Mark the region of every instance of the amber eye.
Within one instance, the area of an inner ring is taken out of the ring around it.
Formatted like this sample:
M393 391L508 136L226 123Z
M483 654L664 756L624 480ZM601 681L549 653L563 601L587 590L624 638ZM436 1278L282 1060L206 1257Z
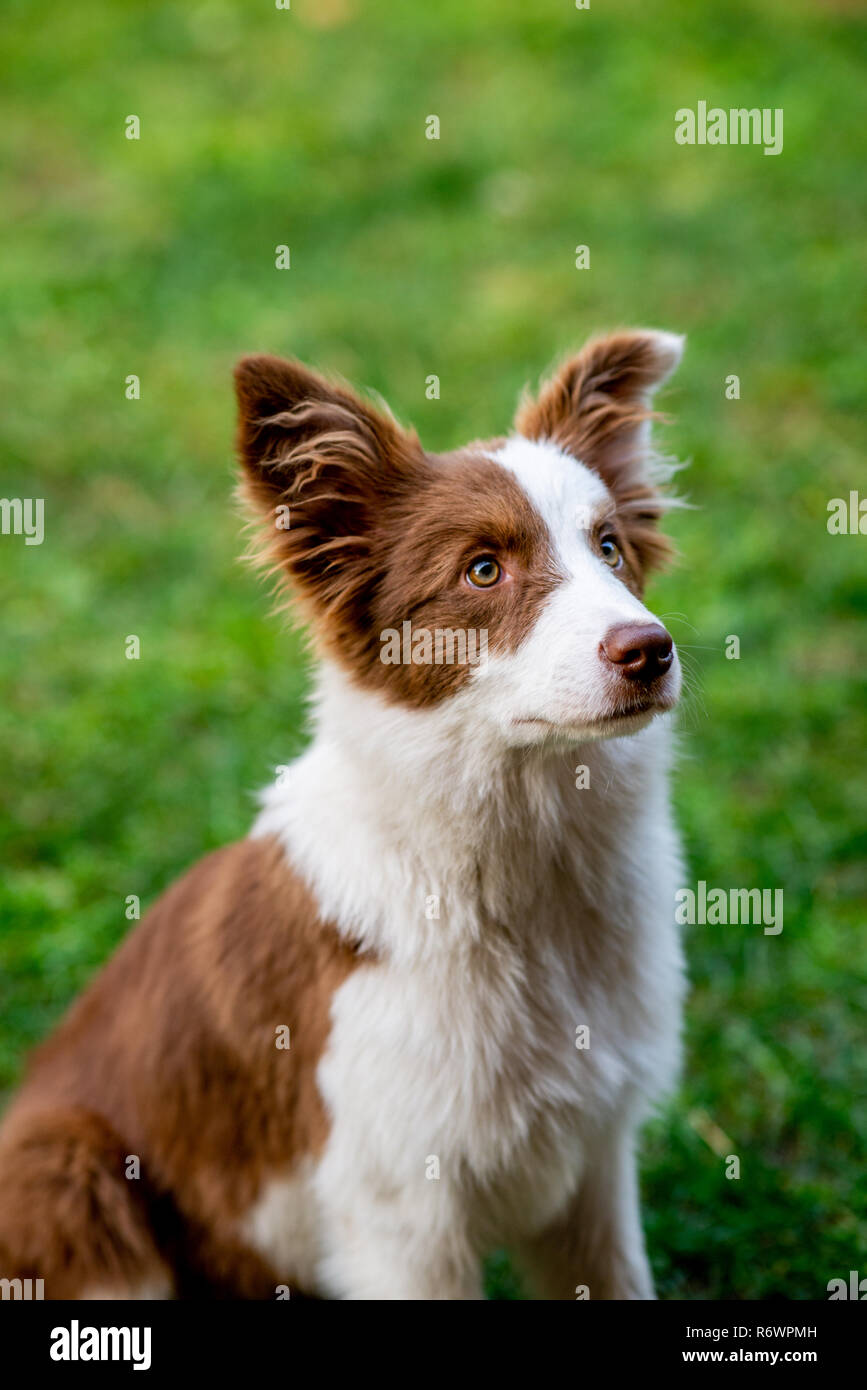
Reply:
M475 559L468 568L466 575L468 582L475 587L482 588L492 587L499 580L501 573L501 568L497 561L491 556L485 556Z
M599 546L602 557L606 564L612 568L617 569L623 564L623 557L619 547L612 536L605 536L600 539Z

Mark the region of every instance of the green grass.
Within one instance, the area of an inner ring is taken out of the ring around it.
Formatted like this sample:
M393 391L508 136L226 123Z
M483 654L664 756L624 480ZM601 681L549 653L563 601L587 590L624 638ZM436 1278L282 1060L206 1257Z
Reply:
M295 0L289 13L261 3L35 5L9 1L5 16L0 164L3 168L2 494L47 499L44 546L2 536L0 1089L14 1084L23 1057L124 933L127 894L149 901L197 855L245 832L257 788L303 744L304 666L299 638L281 632L256 581L238 564L239 522L231 507L231 363L249 349L293 353L383 393L434 449L505 428L521 385L594 328L639 322L688 331L689 355L663 403L674 417L665 445L692 463L681 484L696 508L671 520L683 562L649 597L684 647L691 675L676 796L694 877L715 885L784 887L785 930L695 927L686 932L692 982L685 1081L676 1103L648 1127L643 1172L647 1234L662 1297L822 1298L829 1278L867 1267L867 1084L865 942L865 594L867 538L827 535L826 501L863 485L865 342L852 314L863 254L863 25L845 0L713 0L703 5L616 0L577 12L567 0L480 0L411 7L380 0ZM784 152L674 145L674 110L697 102L785 109ZM740 1180L727 1181L703 1113L742 1159ZM491 1264L491 1294L516 1295L508 1264ZM292 270L274 269L277 244L291 245ZM591 246L591 270L574 269L576 244ZM124 659L125 636L141 637L141 661ZM127 374L141 376L141 400L123 398ZM440 142L423 138L429 113L441 116ZM141 140L124 139L124 118L140 116ZM740 376L741 400L725 400L724 378ZM425 400L428 374L441 376L441 400ZM740 661L723 656L730 633L741 637Z

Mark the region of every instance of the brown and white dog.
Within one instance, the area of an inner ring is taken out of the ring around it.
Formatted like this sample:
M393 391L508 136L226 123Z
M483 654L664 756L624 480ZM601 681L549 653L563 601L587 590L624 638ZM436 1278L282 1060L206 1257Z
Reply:
M42 1278L47 1298L274 1297L278 1286L321 1298L478 1299L484 1253L507 1247L541 1298L652 1298L641 1227L634 1150L638 1124L677 1074L684 970L673 914L682 861L668 803L669 711L680 693L679 662L669 635L640 601L646 572L667 554L658 530L665 468L649 449L650 396L680 360L681 338L637 330L592 341L521 407L511 435L433 456L389 416L296 363L252 356L237 367L243 490L260 519L265 551L309 621L318 653L312 744L267 793L249 838L208 856L162 897L39 1051L0 1131L0 1278ZM486 660L454 659L454 634L483 633Z

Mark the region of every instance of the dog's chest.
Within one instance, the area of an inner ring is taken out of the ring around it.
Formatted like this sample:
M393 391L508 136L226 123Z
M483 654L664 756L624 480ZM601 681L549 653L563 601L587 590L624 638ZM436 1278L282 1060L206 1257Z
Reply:
M353 1155L389 1183L446 1182L459 1194L463 1190L476 1218L501 1235L537 1229L549 1221L575 1189L581 1173L585 1134L605 1111L615 1110L624 1087L635 1081L640 1058L633 1058L627 1023L614 1009L600 978L566 946L521 947L506 938L416 967L376 966L358 972L334 997L332 1037L318 1077L333 1120L331 1155Z
M280 1269L320 1268L328 1252L371 1233L455 1229L480 1253L539 1232L561 1212L595 1158L592 1139L638 1095L652 1096L668 1085L677 1068L681 960L670 909L673 860L662 852L642 862L642 896L616 877L589 888L582 876L551 873L527 899L519 920L478 922L464 906L469 896L446 890L441 907L457 946L375 958L355 970L332 997L330 1034L315 1074L330 1120L330 1135L303 1182L296 1175L264 1194L246 1232ZM405 903L426 901L419 890L389 895L395 914L393 940L408 928ZM298 1203L313 1223L299 1253Z

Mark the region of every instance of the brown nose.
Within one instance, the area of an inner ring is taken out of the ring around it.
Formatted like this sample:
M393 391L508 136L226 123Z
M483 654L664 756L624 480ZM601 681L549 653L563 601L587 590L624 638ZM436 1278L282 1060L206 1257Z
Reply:
M628 679L649 682L668 671L673 661L673 642L667 631L660 624L623 624L612 628L607 632L600 645L602 654Z

